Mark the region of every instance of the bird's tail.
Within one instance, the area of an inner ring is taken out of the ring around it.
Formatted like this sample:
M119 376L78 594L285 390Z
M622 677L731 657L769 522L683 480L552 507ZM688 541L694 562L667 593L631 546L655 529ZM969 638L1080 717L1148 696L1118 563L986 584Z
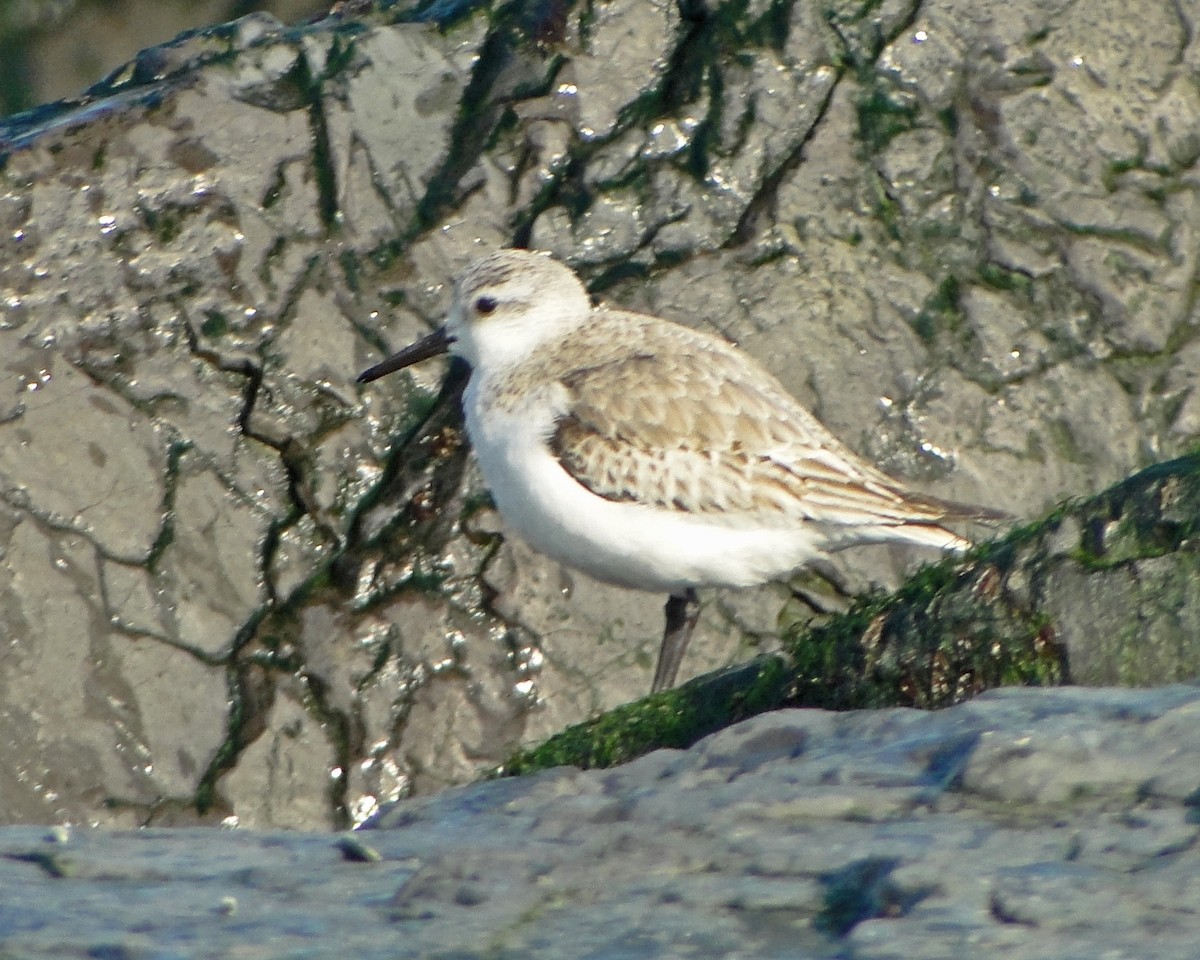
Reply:
M1004 511L942 499L927 495L907 492L905 506L911 516L894 518L889 522L850 526L844 541L834 533L830 547L836 550L859 543L905 543L932 548L943 551L962 552L972 546L973 541L946 528L943 523L969 523L996 524L1016 519Z
M972 546L972 541L936 524L918 523L910 523L891 527L879 534L891 542L903 542L950 552L961 553Z
M908 505L925 515L915 522L920 524L932 521L933 523L948 522L971 522L987 524L997 524L1014 521L1014 516L1002 510L954 501L909 491L907 495Z

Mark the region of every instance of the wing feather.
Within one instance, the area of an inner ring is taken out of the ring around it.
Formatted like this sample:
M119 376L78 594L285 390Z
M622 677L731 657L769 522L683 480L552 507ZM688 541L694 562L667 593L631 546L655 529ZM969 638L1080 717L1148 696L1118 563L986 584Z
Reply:
M995 519L992 512L913 493L847 449L769 374L748 357L716 338L651 318L625 314L636 319L633 342L613 344L602 340L574 353L590 357L588 366L555 370L568 400L549 440L556 457L568 473L594 494L615 501L635 501L660 508L711 516L732 513L790 517L839 524L925 524L951 518Z

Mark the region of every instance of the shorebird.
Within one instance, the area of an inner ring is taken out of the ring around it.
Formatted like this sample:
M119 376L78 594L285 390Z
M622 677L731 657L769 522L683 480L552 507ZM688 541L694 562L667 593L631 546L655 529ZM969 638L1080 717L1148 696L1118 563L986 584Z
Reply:
M895 542L961 552L970 542L942 526L947 521L1002 519L998 512L934 498L910 490L849 450L752 358L716 336L649 315L595 306L575 272L546 254L506 249L472 263L456 280L453 302L444 326L359 375L362 384L447 351L472 368L463 398L466 431L505 525L537 551L606 583L667 594L665 627L651 692L672 687L699 614L698 587L746 587L765 583L850 546Z

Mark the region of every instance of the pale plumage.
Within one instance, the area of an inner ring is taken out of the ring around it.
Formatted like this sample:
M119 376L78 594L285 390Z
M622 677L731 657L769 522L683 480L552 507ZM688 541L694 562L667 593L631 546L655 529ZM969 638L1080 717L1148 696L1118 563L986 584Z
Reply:
M542 254L505 250L474 263L460 277L446 327L363 374L368 381L447 349L464 357L473 370L464 399L467 430L504 520L536 549L610 583L668 592L668 628L653 689L671 685L695 618L695 587L746 586L775 578L832 551L864 543L903 542L959 550L969 542L939 525L946 520L999 519L1002 514L916 494L849 451L756 362L717 337L650 316L593 306L572 271Z

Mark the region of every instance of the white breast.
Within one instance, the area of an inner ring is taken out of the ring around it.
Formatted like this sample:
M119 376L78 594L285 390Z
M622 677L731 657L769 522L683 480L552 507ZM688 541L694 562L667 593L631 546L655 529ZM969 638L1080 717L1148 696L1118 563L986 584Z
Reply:
M783 575L821 554L824 537L814 526L792 522L778 528L738 524L738 518L724 518L727 523L631 502L613 502L594 495L565 472L546 444L558 412L555 393L547 390L516 409L506 409L487 396L486 382L473 376L464 398L467 429L485 479L506 525L536 550L603 581L630 588L675 593L687 587L727 586L738 587L758 584Z

